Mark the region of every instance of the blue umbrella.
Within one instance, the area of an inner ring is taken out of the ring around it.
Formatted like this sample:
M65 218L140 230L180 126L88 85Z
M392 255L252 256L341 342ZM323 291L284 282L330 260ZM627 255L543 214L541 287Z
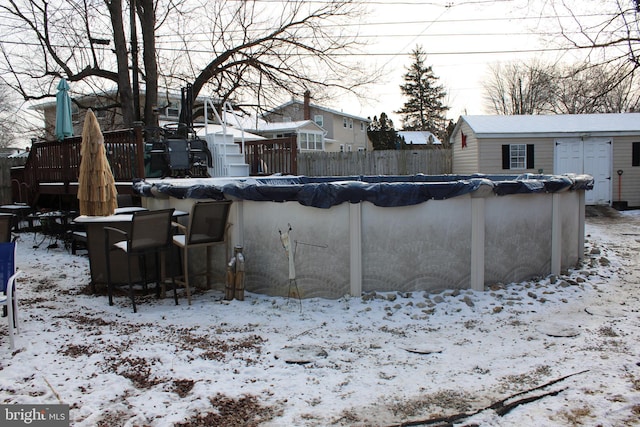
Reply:
M61 140L69 136L73 136L72 112L71 107L71 99L68 93L69 85L65 79L61 79L57 87L58 91L56 95L56 116L55 135L58 140Z

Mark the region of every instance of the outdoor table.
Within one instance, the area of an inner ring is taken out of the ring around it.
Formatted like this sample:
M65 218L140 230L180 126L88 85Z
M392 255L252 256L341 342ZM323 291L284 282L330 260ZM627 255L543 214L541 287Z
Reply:
M0 216L6 217L10 217L14 218L15 216L15 214L10 213L0 212Z
M87 235L87 246L89 257L92 287L95 289L96 285L107 286L107 270L105 248L104 227L112 227L129 233L131 229L133 214L115 214L108 216L89 216L83 215L75 218L74 222L85 227ZM119 268L116 266L126 266L127 258L123 251L116 251L111 254L111 259L113 267L111 271L111 279L114 284L124 284L128 283L127 268ZM131 269L133 282L140 281L140 271L136 262ZM187 212L175 210L173 217L177 218L188 215ZM152 272L153 264L149 264L148 270ZM153 263L152 256L148 262Z
M50 245L56 244L58 239L63 240L66 246L69 241L69 234L73 217L77 215L77 212L73 211L52 211L37 214L36 217L40 223L40 231L42 234L42 239L41 244L48 236L51 240ZM34 240L38 240L37 236L34 233Z
M32 210L31 206L24 204L13 204L9 205L0 205L0 212L5 213L13 214L15 222L14 227L15 232L20 231L20 224L22 221L27 219L27 217Z
M148 210L148 209L141 207L133 206L129 206L127 207L120 207L115 209L115 215L128 214L139 211L143 211Z

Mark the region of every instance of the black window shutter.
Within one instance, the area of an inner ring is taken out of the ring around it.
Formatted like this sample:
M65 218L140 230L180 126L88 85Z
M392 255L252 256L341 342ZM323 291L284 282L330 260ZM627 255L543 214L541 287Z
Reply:
M526 168L529 169L533 169L535 168L534 155L534 145L532 144L527 144L527 148L526 155L527 156L526 161Z
M640 166L640 142L633 142L632 145L632 166Z
M502 145L502 169L510 169L510 146L508 145Z

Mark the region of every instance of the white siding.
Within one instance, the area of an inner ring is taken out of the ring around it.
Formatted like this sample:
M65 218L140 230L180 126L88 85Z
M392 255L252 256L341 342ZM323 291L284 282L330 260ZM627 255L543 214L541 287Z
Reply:
M640 135L633 137L619 137L613 138L613 157L612 180L612 201L626 201L630 207L640 207L640 166L632 166L632 142L640 142ZM621 169L623 173L621 177L616 172Z
M479 172L478 167L478 141L473 132L466 122L462 122L460 129L451 139L452 147L453 164L452 173L455 174L471 174ZM466 147L462 148L462 143L461 132L466 135Z
M511 138L509 139L482 139L477 142L480 147L478 172L489 174L508 174L537 173L541 171L546 174L553 174L553 138ZM507 145L510 144L534 144L534 168L530 169L518 169L516 170L502 169L502 145Z

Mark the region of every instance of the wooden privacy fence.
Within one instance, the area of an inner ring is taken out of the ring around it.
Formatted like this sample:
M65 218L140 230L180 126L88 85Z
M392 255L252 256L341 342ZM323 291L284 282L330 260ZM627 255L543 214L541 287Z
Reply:
M12 167L21 166L27 161L26 157L11 158L3 157L0 160L0 204L12 204L12 192L11 169Z
M250 175L254 176L267 175L274 173L290 174L297 175L297 159L298 154L296 137L252 141L245 142L245 161L250 167Z
M362 175L400 175L427 174L431 175L450 174L452 170L452 150L443 148L435 149L407 150L389 150L358 152L299 152L297 158L298 174L308 176L339 176Z

